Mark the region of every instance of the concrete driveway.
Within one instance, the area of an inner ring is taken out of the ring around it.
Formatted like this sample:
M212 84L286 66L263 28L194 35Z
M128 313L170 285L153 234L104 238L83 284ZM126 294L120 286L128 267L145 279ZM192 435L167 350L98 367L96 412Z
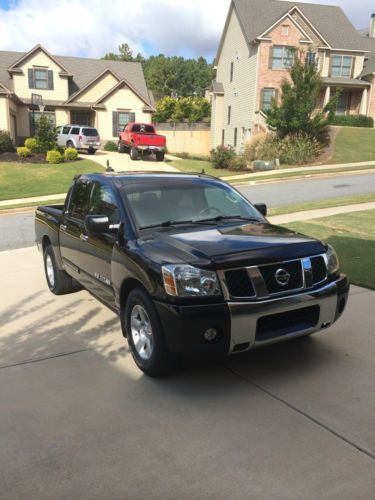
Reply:
M171 159L178 159L166 154L165 161L161 162L156 162L154 155L146 155L140 159L135 161L131 160L129 154L125 153L121 154L117 152L108 152L100 150L94 155L81 154L80 156L85 159L90 159L97 162L105 167L107 166L107 161L109 161L111 167L116 171L122 172L144 171L152 171L175 172L178 170L168 164Z
M330 330L316 336L231 358L220 364L188 367L171 378L156 380L145 377L136 368L121 336L118 318L85 291L57 298L46 289L40 256L34 248L0 252L1 297L0 333L0 497L6 499L195 499L370 499L374 498L375 458L374 416L375 412L375 317L374 313L375 293L357 288L353 289L348 309L343 319Z

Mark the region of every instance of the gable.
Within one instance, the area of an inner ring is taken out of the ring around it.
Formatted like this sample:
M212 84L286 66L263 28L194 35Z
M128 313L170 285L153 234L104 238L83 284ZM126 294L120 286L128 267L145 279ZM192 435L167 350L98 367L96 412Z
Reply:
M280 21L259 37L259 39L263 39L270 40L276 39L278 43L283 42L289 45L297 45L300 43L305 43L312 44L312 40L302 28L296 21L295 19L289 15L284 16ZM283 35L283 29L284 25L288 27L288 35Z
M116 85L119 80L110 72L108 71L103 74L98 79L88 86L87 90L86 90L81 93L76 97L71 100L74 102L88 102L92 103L96 102Z

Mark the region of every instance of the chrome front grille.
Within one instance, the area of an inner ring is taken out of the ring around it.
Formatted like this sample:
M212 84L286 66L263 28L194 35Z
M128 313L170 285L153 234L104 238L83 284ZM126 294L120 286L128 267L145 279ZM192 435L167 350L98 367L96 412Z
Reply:
M261 299L306 290L326 281L327 277L327 271L325 255L320 255L301 259L297 259L256 266L252 266L232 269L218 272L219 277L221 281L226 300L253 299Z

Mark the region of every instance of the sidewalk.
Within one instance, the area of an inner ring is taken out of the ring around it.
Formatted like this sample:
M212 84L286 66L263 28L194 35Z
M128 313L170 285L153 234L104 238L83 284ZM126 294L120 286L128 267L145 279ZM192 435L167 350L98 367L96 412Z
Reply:
M230 180L234 180L247 179L251 180L251 175L258 176L273 176L279 173L290 173L297 172L303 174L303 170L314 171L321 171L330 170L334 171L341 168L360 167L375 165L375 160L373 161L364 162L341 164L333 164L314 166L304 166L278 169L266 171L251 172L243 174L228 176L223 177L222 179L227 181Z
M375 209L375 202L369 202L367 203L357 204L320 209L311 210L276 216L270 217L268 219L271 223L276 225L281 224L310 220L335 215Z

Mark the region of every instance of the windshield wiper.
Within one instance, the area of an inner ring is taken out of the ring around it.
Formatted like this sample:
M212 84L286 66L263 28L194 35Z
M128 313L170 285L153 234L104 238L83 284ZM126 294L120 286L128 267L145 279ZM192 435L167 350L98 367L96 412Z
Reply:
M178 221L172 220L168 220L163 222L145 226L143 226L139 228L140 230L159 227L168 227L176 225L197 224L202 224L206 225L210 221L208 220L186 220Z
M250 222L263 222L259 219L254 217L255 218L249 217L245 217L238 215L218 215L218 216L210 218L200 220L200 222L211 222L211 221L215 222L219 222L224 220L237 219L238 219Z

